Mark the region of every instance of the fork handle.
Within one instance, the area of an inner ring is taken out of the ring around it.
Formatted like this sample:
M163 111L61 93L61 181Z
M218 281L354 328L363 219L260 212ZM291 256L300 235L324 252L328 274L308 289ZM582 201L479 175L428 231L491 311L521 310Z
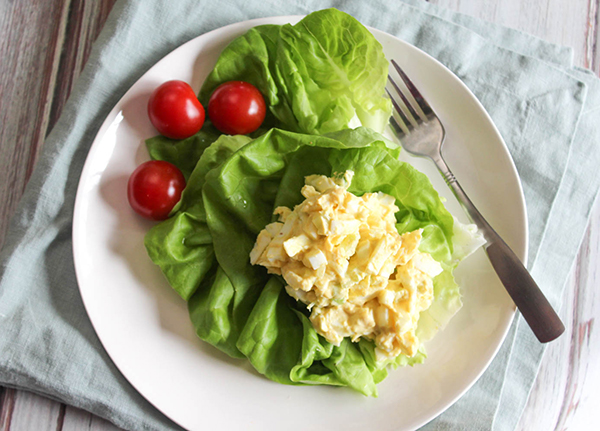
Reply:
M562 322L524 265L512 250L490 225L466 194L444 161L441 157L433 159L444 179L472 220L482 232L486 241L485 250L493 267L510 296L540 342L544 343L554 340L562 334L565 328Z

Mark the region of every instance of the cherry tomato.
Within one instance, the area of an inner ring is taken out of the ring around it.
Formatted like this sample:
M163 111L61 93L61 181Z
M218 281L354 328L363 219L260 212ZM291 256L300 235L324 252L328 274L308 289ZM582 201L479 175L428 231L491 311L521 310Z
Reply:
M189 84L182 81L173 80L164 83L154 90L148 102L148 114L152 123L159 133L167 137L174 139L183 139L192 136L201 129L205 119L205 111Z
M258 129L264 120L266 112L266 108L264 99L259 90L251 84L241 81L231 81L222 84L214 91L209 100L208 109L209 117L216 128L222 132L228 134L248 134Z
M186 185L184 176L178 168L169 162L161 161L148 161L137 167L130 177L128 183L127 193L129 202L131 206L136 212L144 217L155 220L162 220L166 219L173 208L180 198L182 192Z

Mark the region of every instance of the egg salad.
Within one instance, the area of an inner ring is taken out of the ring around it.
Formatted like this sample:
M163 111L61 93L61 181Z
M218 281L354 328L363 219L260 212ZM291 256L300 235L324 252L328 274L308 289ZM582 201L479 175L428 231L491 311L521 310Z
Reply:
M285 281L288 294L306 305L310 313L310 320L316 331L331 343L339 346L344 337L350 337L354 343L363 337L374 341L378 360L397 357L400 353L414 357L420 345L416 332L420 312L429 308L433 300L433 278L442 272L442 266L428 254L418 250L422 237L422 230L399 234L396 228L395 213L399 210L392 196L379 192L357 196L347 191L354 173L347 170L343 175L328 177L320 175L307 176L301 192L305 200L292 210L286 207L276 207L274 214L278 215L279 220L266 226L260 233L250 254L250 263L267 267L268 273L281 275Z

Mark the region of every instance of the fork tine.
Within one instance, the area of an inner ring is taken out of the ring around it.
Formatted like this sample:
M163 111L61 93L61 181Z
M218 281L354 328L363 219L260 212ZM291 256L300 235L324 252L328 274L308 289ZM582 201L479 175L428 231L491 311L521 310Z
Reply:
M392 127L397 135L398 138L400 138L406 135L406 131L402 129L402 128L393 116L389 120Z
M388 76L388 80L392 85L402 100L407 109L414 120L414 121L419 122L420 117L419 115L414 109L409 101L396 83L390 76ZM389 94L391 99L391 96L388 91L388 93Z
M391 60L391 62L398 73L402 79L426 117L436 116L435 114L430 106L423 97L408 77L402 70L396 62L395 60Z
M396 130L396 132L404 134L412 128L412 124L402 110L400 106L392 96L388 89L386 87L385 90L389 97L397 113L401 120L404 124L406 130L399 125L396 120L392 116L389 121L393 120L392 124ZM399 127L400 131L397 131Z

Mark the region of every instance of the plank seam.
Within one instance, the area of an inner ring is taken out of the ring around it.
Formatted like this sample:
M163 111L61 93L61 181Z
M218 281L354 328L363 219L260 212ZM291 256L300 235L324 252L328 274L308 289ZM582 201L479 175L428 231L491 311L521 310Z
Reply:
M115 0L102 0L98 2L91 3L79 0L72 0L66 32L66 40L63 46L58 69L59 80L54 88L54 96L50 110L48 130L52 129L60 116L73 88L87 61L91 52L93 44L102 29Z
M596 55L597 39L596 34L598 30L598 9L600 2L600 0L589 0L588 4L587 19L587 24L585 32L585 39L584 66L589 69L593 69Z
M0 394L0 407L1 405L0 414L0 431L10 431L10 429L15 402L15 397L16 391L13 389L3 388L4 390L2 394Z
M64 423L66 410L66 406L65 404L61 404L57 421L56 431L62 431Z
M59 26L51 62L50 75L47 81L44 102L41 108L41 121L39 129L34 135L33 144L34 151L31 151L29 159L26 166L24 187L26 185L35 165L39 151L47 134L50 114L52 103L54 96L54 90L58 77L58 71L62 50L64 44L69 13L72 0L65 0L62 8Z
M53 96L49 116L48 130L52 129L60 116L65 103L70 94L73 83L78 75L78 52L82 37L82 28L85 24L85 3L79 1L71 2L68 14L67 23L65 29L65 41L62 46L61 55L58 61L57 70L60 77L53 89Z
M600 4L600 0L596 0L594 18L594 25L592 35L593 33L592 55L592 59L591 68L596 69L594 70L598 75L600 72L598 65L598 51L597 53L598 45L598 39L600 35L598 34L599 30L599 18Z

